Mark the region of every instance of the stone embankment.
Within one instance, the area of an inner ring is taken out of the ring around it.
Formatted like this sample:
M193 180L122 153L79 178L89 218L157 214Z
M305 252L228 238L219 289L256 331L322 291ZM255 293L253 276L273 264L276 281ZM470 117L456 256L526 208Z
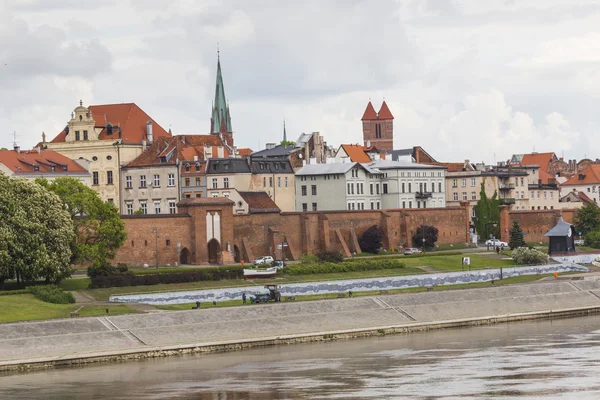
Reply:
M495 323L540 318L549 318L600 313L600 281L597 276L584 280L562 281L450 291L441 291L317 301L284 303L157 313L4 324L0 324L0 371L20 370L182 354L232 350L258 346L338 339Z

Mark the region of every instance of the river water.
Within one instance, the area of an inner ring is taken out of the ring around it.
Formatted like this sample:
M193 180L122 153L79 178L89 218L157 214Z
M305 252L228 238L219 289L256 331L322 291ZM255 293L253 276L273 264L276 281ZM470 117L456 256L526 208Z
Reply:
M0 399L204 399L216 400L329 399L536 399L600 399L600 316L547 321L507 324L314 344L292 345L210 355L196 355L74 368L69 368L0 376Z

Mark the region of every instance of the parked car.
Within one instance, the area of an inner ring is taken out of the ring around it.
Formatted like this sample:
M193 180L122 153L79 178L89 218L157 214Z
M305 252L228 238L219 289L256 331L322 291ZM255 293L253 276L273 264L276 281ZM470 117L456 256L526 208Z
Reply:
M404 255L409 255L422 253L422 251L418 248L406 248L404 251Z
M272 262L271 266L276 268L279 269L283 268L286 264L284 261L273 261L273 264Z
M486 246L499 247L508 247L508 243L502 241L498 239L490 239L485 242Z
M261 265L268 264L272 264L274 260L272 256L262 256L264 257L260 257L254 260L254 265Z

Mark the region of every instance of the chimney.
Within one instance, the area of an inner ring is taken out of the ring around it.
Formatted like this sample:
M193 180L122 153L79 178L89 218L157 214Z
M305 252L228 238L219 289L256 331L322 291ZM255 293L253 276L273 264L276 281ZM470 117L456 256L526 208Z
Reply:
M146 131L148 143L151 144L153 143L153 136L152 125L152 121L148 120L146 124Z
M194 155L193 158L194 161L198 161L198 156L196 155Z
M367 140L367 145L366 143L367 148L370 148L371 146L370 140Z
M39 155L40 153L41 155L41 146L37 146L36 149Z
M470 164L470 160L469 159L465 159L463 167L464 170L467 170L468 169Z
M16 153L20 154L20 146L15 143L13 147L15 152L18 152Z
M142 141L142 150L145 151L146 149L146 141L144 138Z

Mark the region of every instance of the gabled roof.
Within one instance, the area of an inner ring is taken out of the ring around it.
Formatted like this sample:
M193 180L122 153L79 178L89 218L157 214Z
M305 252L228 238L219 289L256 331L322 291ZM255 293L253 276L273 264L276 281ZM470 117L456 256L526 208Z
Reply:
M342 144L338 150L338 151L343 150L352 162L356 162L367 163L372 161L361 145Z
M377 118L381 120L382 119L394 119L394 118L385 101L386 100L384 100L380 109L379 113L377 114Z
M372 101L369 101L366 108L361 120L376 120L377 118L377 114L371 102Z
M562 217L561 216L558 222L555 227L553 227L550 231L545 234L545 236L550 237L564 237L568 236L569 232L573 235L572 226L574 226L564 221Z
M522 158L519 165L538 165L542 169L547 170L549 165L551 161L557 160L555 153L551 152L545 153L537 153L523 154Z
M374 174L381 174L381 171L365 163L351 162L346 163L317 164L309 164L304 166L299 170L296 173L297 176L321 175L338 174L345 174L355 166L359 166L363 169L369 173Z
M586 168L566 181L561 185L577 185L596 184L600 184L600 164L591 164Z
M116 140L121 138L123 143L140 143L144 140L149 140L146 136L146 122L152 121L152 130L154 139L164 136L170 137L172 135L166 131L154 120L139 107L134 103L123 103L121 104L89 105L88 109L95 122L95 127L99 128L103 128L99 136L99 140ZM65 142L66 132L64 129L50 142L53 143ZM114 128L114 133L109 135L106 128L109 122ZM119 126L121 130L121 135L119 138Z
M250 214L255 213L279 213L281 210L277 205L269 196L266 192L238 192L244 201L248 204L249 212Z
M577 196L581 202L582 202L585 204L591 203L596 204L593 199L592 199L583 192L581 191L579 191L577 195Z
M0 164L2 164L12 171L16 175L33 173L37 174L44 173L54 173L64 175L68 175L71 173L79 174L84 173L90 174L87 170L73 160L52 150L45 150L41 149L39 154L37 150L23 150L19 152L12 150L0 150Z

